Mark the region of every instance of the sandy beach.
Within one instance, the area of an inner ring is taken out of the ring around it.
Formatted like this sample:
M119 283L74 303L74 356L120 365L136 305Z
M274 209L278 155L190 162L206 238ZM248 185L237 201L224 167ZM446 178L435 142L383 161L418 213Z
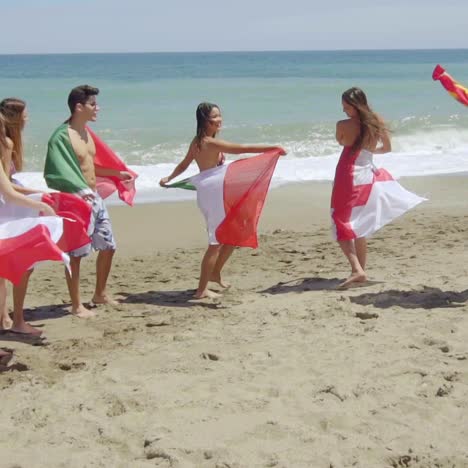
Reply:
M377 233L369 242L368 286L337 292L336 285L349 274L347 262L330 236L329 208L330 182L292 185L271 191L259 226L260 246L257 250L238 249L224 272L232 287L216 300L191 301L206 240L203 222L195 201L110 208L119 248L109 282L111 291L122 302L117 308L99 307L94 319L82 320L67 314L68 299L62 265L48 263L33 274L27 299L27 318L36 326L43 327L46 340L30 341L9 333L0 334L0 345L16 349L12 369L1 373L0 468L165 467L236 468L244 467L313 468L370 467L468 468L468 175L401 179L403 186L431 199ZM89 301L94 287L94 260L84 262L82 297Z

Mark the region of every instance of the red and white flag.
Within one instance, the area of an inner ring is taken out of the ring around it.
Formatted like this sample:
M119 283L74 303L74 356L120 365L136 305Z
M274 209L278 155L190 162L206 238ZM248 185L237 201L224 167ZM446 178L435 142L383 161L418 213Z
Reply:
M283 154L280 150L272 150L253 157L242 159L210 169L201 172L195 176L169 186L188 189L196 188L198 205L206 220L210 244L222 244L254 248L258 247L257 232L257 227L269 187L271 179L279 157Z
M16 284L20 281L23 274L39 262L47 260L62 261L68 265L69 259L65 252L76 249L90 242L87 232L91 215L91 207L80 198L73 195L61 193L52 193L48 194L35 194L30 197L39 199L55 208L57 216L41 216L38 210L15 205L11 203L4 203L0 205L0 277L5 278Z
M397 182L387 170L374 167L372 160L372 155L369 151L363 150L354 153L347 146L343 151L337 167L332 194L331 207L333 237L337 240L341 241L370 236L387 224L427 199L406 190Z

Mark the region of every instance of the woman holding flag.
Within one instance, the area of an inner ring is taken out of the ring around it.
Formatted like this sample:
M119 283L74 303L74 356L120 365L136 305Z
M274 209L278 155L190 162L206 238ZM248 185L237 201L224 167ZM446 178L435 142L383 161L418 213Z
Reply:
M336 139L343 148L336 170L331 201L331 211L334 236L351 266L351 275L339 286L344 288L367 281L365 270L367 257L367 238L383 226L425 200L425 199L405 190L385 169L374 167L373 154L384 154L391 151L391 143L389 133L383 120L369 107L366 95L360 88L352 87L342 94L342 108L348 119L339 121L336 126Z
M4 152L1 159L1 163L4 171L8 177L14 190L25 195L29 195L42 192L36 190L27 188L13 178L14 173L22 171L23 165L23 153L22 132L28 119L25 101L15 98L6 98L0 102L0 112L4 119L5 134L7 142L11 149ZM23 310L24 301L30 276L33 270L31 269L24 274L19 285L13 285L13 295L18 303L19 309ZM33 332L26 323L22 320L17 323L13 324L8 313L5 300L3 307L2 320L1 326L5 329L22 330L29 329L29 333L36 334L36 333L35 328ZM38 329L37 334L41 334Z
M0 202L3 204L11 204L36 210L49 217L55 217L55 212L50 206L43 202L31 199L16 191L12 186L3 168L3 164L0 164ZM17 248L22 246L18 243L11 242L15 233L21 233L21 226L15 221L0 218L0 260L3 264L7 259L4 256L5 252L11 262L13 257L19 255ZM6 280L0 277L0 308L1 328L9 328L12 324L7 312L6 303ZM11 140L6 137L4 119L0 113L0 157L2 161L10 156L13 149L13 144ZM40 334L40 331L25 323L21 313L18 317L15 325L29 333ZM10 353L0 350L0 362L5 365ZM12 236L8 235L11 232ZM45 220L49 218L42 218Z
M209 244L202 261L199 283L194 297L198 299L206 297L216 298L220 295L208 289L208 281L215 282L224 288L228 285L221 279L221 271L236 246L257 247L256 227L278 156L286 154L282 147L267 145L248 145L232 143L215 138L222 127L222 115L218 105L204 102L199 105L196 110L197 130L186 155L169 176L161 179L160 185L164 187L173 179L184 172L194 160L197 164L201 173L189 179L189 183L196 187L198 205L206 220ZM224 154L264 153L256 157L235 161L228 165L224 165ZM176 183L174 187L190 188L182 185Z
M24 187L13 179L12 175L23 167L23 155L22 132L27 120L26 103L20 99L9 98L0 102L0 115L2 124L0 146L0 153L2 181L1 187L4 200L0 205L0 259L2 263L0 274L13 282L13 299L14 305L13 322L9 317L6 305L6 287L4 279L0 280L0 306L1 328L17 333L39 336L43 332L24 321L23 307L29 279L33 265L39 261L50 260L68 261L68 257L63 253L71 246L81 246L89 243L86 218L90 217L90 210L87 204L78 198L59 193L45 194L40 191ZM68 211L70 206L77 207L81 215L72 219Z

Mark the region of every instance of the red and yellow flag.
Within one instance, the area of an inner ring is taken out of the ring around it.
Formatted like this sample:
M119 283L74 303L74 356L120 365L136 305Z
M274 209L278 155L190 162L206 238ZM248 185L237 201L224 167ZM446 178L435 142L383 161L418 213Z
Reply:
M433 80L439 80L445 89L458 101L468 107L468 89L460 84L456 81L446 72L444 68L439 65L437 65L434 70L432 76Z

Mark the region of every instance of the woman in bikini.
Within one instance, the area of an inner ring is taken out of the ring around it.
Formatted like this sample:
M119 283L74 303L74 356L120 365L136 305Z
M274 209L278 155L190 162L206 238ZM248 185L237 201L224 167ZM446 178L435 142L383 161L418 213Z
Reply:
M286 154L280 146L262 145L238 144L217 139L217 135L222 125L222 115L218 105L204 102L200 104L196 109L197 132L191 143L185 158L179 163L171 174L160 181L160 186L165 186L173 179L184 172L188 168L192 161L196 162L201 174L224 163L224 153L234 154L255 153L260 153L272 150L279 150L282 154ZM202 261L200 277L198 287L195 293L195 298L216 297L220 295L208 289L209 281L217 283L222 287L229 286L221 279L221 271L235 248L233 245L221 244L217 241L214 229L211 222L209 213L203 213L206 219L209 239L209 244ZM199 202L202 195L203 187L198 187L197 195Z

